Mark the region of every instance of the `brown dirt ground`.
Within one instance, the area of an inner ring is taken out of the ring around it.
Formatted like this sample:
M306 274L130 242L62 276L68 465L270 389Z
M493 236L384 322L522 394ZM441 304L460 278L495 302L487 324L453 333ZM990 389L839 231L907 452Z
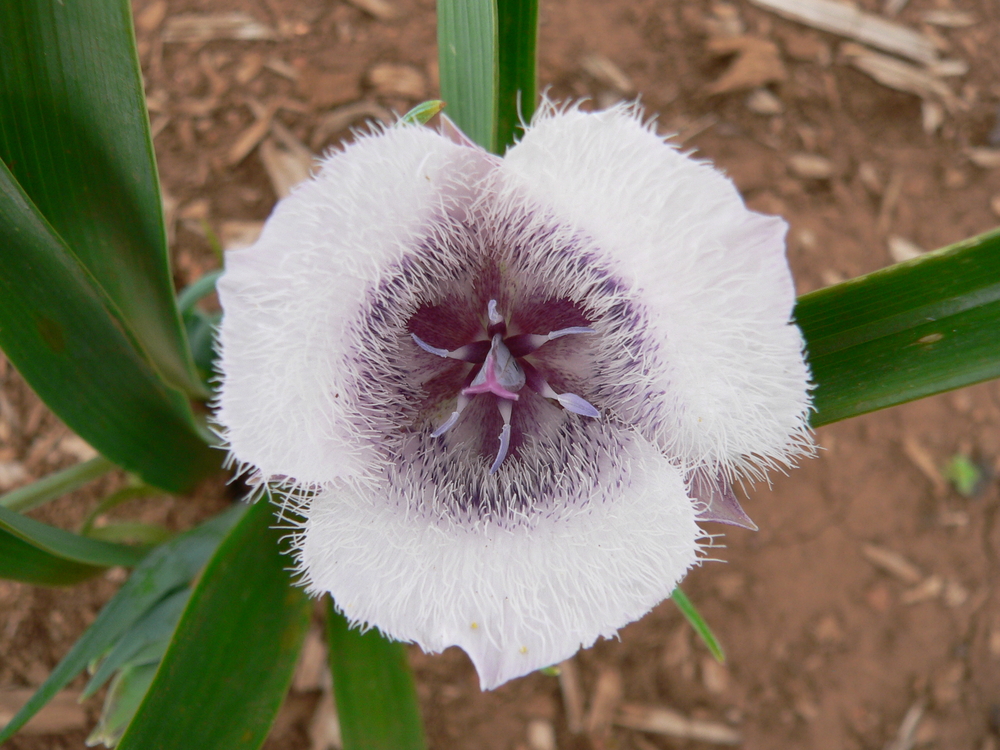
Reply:
M1000 387L994 382L819 429L820 457L752 492L746 506L761 531L725 530L723 564L706 563L684 585L725 644L729 663L717 668L670 602L575 659L588 704L601 675L610 686L618 674L625 703L668 707L690 716L739 728L745 748L759 750L885 748L912 705L926 708L910 746L996 750L1000 723L1000 600L996 591L1000 537L996 472L1000 467ZM1000 169L982 169L969 161L968 147L988 145L1000 97L1000 8L988 0L910 0L898 20L935 37L945 56L969 62L968 74L947 80L958 101L934 135L922 129L920 98L884 87L845 63L836 37L803 28L744 2L728 5L696 0L542 0L540 79L555 99L588 97L602 105L623 94L585 70L584 57L601 54L623 70L663 130L686 134L686 144L731 174L752 208L785 216L791 224L789 254L801 293L890 264L886 238L897 234L929 249L984 231L997 223ZM201 229L203 219L220 235L226 221L264 220L276 199L256 148L236 165L226 161L229 149L255 120L247 99L281 106L276 118L304 143L312 143L322 114L362 98L400 112L436 90L433 0L391 0L397 16L381 20L342 0L136 0L140 46L164 186L178 207L174 246L176 281L183 285L217 264ZM483 695L468 660L457 650L430 656L411 652L431 748L518 750L545 747L526 729L532 720L549 723L562 750L702 747L706 745L622 728L571 734L557 678L536 673ZM47 590L0 582L0 688L37 685L110 596L121 576L114 573L71 590ZM0 461L22 463L33 478L78 459L66 434L0 358ZM748 90L709 94L730 63L708 49L737 23L754 39L778 80L767 84L781 111L765 116L747 108ZM278 41L163 42L163 30L174 15L242 10L280 32ZM211 482L190 497L144 501L122 512L181 528L221 506L227 498L222 482ZM319 693L293 690L266 747L309 748L307 729ZM965 499L940 481L938 470L956 452L970 455L991 473L978 496ZM123 479L114 476L45 508L39 517L67 526ZM900 553L920 571L910 583L875 566L861 552L869 543ZM12 750L82 747L82 728L58 735L22 736L8 743ZM923 24L928 10L966 10L976 22L960 29ZM828 177L799 177L789 160L801 152L826 157ZM409 93L392 93L402 77L380 82L372 67L385 62L409 66ZM319 137L313 148L327 147L350 135L345 129Z

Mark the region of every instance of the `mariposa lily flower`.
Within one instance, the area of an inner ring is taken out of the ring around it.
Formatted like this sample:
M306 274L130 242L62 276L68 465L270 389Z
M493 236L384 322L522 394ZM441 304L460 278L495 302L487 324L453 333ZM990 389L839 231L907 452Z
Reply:
M367 135L324 160L321 171L276 207L256 245L230 253L219 289L222 302L220 426L233 455L305 518L294 534L298 567L310 593L328 592L350 620L435 652L456 644L470 654L485 689L561 660L641 616L670 594L710 541L698 521L715 520L753 526L733 496L733 481L755 479L809 449L809 386L800 331L789 321L795 294L784 254L785 222L747 210L733 184L715 169L668 146L631 106L595 113L549 105L501 160L476 147L447 122L441 131L403 124Z

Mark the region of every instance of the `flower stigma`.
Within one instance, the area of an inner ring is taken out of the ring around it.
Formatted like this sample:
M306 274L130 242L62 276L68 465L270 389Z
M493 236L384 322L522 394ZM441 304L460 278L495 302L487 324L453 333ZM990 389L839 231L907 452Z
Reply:
M486 332L490 339L474 341L455 350L449 350L432 346L412 332L412 340L423 350L435 356L459 360L474 364L467 377L468 384L460 390L455 409L444 423L434 430L432 437L440 437L457 423L462 413L476 395L494 394L503 423L499 437L500 447L488 473L495 474L506 457L510 449L513 405L520 397L518 393L525 385L544 398L556 400L567 411L591 418L599 418L599 411L582 397L572 393L557 393L534 365L525 358L549 342L567 335L595 333L594 329L583 326L574 326L560 329L543 334L524 334L507 337L507 326L495 299L490 299L487 309L488 324Z

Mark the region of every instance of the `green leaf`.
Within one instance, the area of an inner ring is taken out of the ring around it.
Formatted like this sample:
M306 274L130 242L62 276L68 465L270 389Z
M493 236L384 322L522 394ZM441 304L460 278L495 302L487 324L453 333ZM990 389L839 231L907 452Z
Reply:
M417 105L400 118L399 122L403 124L415 124L424 125L428 122L436 115L444 109L445 103L441 100L429 100Z
M183 395L165 385L134 345L115 317L113 304L34 207L4 165L0 164L0 293L0 346L38 395L71 428L104 456L143 478L147 483L180 492L219 466L222 454L209 448L194 425L189 405ZM1 3L2 8L19 7L22 3Z
M497 153L497 126L496 122L498 69L497 48L498 37L496 0L437 0L438 45L441 95L446 104L449 116L468 137L487 150Z
M795 309L795 317L802 330L815 384L813 426L818 426L1000 376L1000 347L997 343L1000 326L1000 229L923 256L801 297Z
M220 540L245 511L245 506L235 506L196 528L152 550L136 568L126 582L31 698L0 733L0 743L4 742L36 714L58 691L64 687L93 660L102 654L148 610L166 595L189 582L216 548ZM15 558L9 557L4 542L4 536L0 534L0 562ZM23 542L30 549L36 549Z
M108 747L114 747L121 738L140 705L154 678L159 666L158 662L128 666L116 675L106 697L98 724L85 742L89 747L103 742Z
M252 507L216 551L197 584L154 681L118 747L137 750L201 747L208 748L255 748L262 745L288 687L309 620L311 605L302 588L291 585L290 560L283 552L287 532L273 527L276 521L272 505L263 500Z
M16 512L24 513L81 487L112 470L116 466L101 455L87 461L79 463L49 475L37 481L9 492L0 497L0 506Z
M422 750L426 747L419 710L405 646L401 643L387 640L375 628L363 634L357 629L352 629L346 618L327 600L327 634L329 646L329 658L344 750Z
M95 3L63 2L59 0L20 0L0 3L0 156L35 205L120 310L129 329L161 374L173 385L195 395L208 395L194 373L175 305L168 260L161 199L128 0L105 0Z
M222 317L221 313L207 313L196 308L183 314L183 319L194 361L199 373L205 382L208 389L213 390L212 381L216 374L215 364L218 354L216 343L216 336Z
M89 538L111 542L140 544L152 546L162 543L171 537L172 533L161 525L132 521L121 521L90 529L86 535Z
M35 547L38 551L69 562L100 568L115 566L134 567L149 551L148 547L134 547L86 538L61 529L44 524L33 519L4 508L0 508L0 534L9 534ZM18 580L26 580L18 574L20 561L16 558L0 560L0 575Z
M967 456L962 454L955 454L944 468L944 475L953 485L958 492L965 497L973 497L982 487L984 474L980 467Z
M497 0L498 20L498 85L497 108L497 151L502 154L523 132L520 122L530 122L536 103L537 77L536 68L538 25L538 0Z
M224 269L217 269L205 273L187 287L178 295L177 306L182 315L194 310L197 302L216 291L216 284L218 280L224 273Z
M208 390L214 392L215 362L217 358L216 334L222 318L221 312L207 313L197 308L197 302L216 291L216 283L223 273L223 268L205 273L182 291L178 298L178 307L181 313L192 357L200 377ZM211 231L206 221L204 226Z
M719 642L707 623L683 591L678 587L671 593L671 598L707 647L715 659L720 663L725 663L725 654Z
M174 630L191 593L189 588L181 588L165 597L152 607L128 630L104 659L85 687L80 700L87 699L103 686L106 681L120 668L127 664L152 644L157 644L169 639Z
M54 555L31 544L5 530L0 529L0 578L14 580L35 585L54 586L63 586L75 584L92 577L104 571L105 567L86 564Z
M80 526L79 533L85 536L95 536L91 533L96 519L110 510L134 499L161 494L163 493L159 490L143 483L133 483L118 490L102 499L96 506L89 511Z

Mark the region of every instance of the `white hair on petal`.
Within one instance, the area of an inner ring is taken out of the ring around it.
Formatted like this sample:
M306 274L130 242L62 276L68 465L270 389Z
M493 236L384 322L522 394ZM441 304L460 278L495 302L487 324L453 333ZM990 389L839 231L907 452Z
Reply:
M732 183L707 163L689 159L657 135L637 105L624 105L593 114L544 102L527 133L507 154L500 172L511 184L568 225L592 236L608 264L643 305L648 317L648 393L660 396L659 401L621 414L626 421L638 425L671 456L736 477L762 478L765 470L792 464L795 456L812 451L807 419L811 406L801 333L790 321L795 292L784 256L785 222L748 211Z
M361 314L367 290L377 283L385 267L393 265L422 234L429 215L440 210L443 193L468 189L461 182L477 152L456 146L424 128L402 126L365 137L325 161L319 175L299 187L291 197L279 203L254 247L228 252L225 273L217 285L225 314L220 333L220 369L223 374L216 417L227 445L244 462L258 467L264 475L285 474L304 482L330 481L341 476L362 476L371 453L345 417L351 395L346 386L352 353L341 332Z
M700 544L706 540L696 525L693 506L685 495L682 475L653 447L636 434L625 446L629 465L606 467L595 495L584 507L574 501L575 513L537 517L530 535L492 522L472 527L417 515L402 514L376 496L343 483L314 498L301 534L294 541L307 588L311 593L333 592L338 607L356 624L375 625L389 637L415 642L428 651L440 651L453 644L462 647L474 661L484 690L562 659L640 617L668 595L698 557Z
M377 131L327 158L320 174L278 205L256 246L231 253L218 291L226 314L221 327L219 429L239 470L280 503L303 582L311 593L329 592L351 621L436 651L457 643L472 656L485 688L562 659L645 613L666 596L714 540L697 529L696 515L707 507L689 487L694 472L738 482L786 465L812 446L806 420L810 404L800 331L789 321L794 294L783 253L784 223L747 211L733 185L712 168L667 146L634 104L595 114L546 102L523 137L502 160L412 125ZM473 368L446 356L451 328L459 346L483 344L490 304L510 323L512 336L575 328L594 332L555 338L532 356L547 366L548 392L571 393L598 409L597 419L570 412L526 387L513 407L510 453L492 474L500 419L493 396L474 397L454 427L435 438Z

